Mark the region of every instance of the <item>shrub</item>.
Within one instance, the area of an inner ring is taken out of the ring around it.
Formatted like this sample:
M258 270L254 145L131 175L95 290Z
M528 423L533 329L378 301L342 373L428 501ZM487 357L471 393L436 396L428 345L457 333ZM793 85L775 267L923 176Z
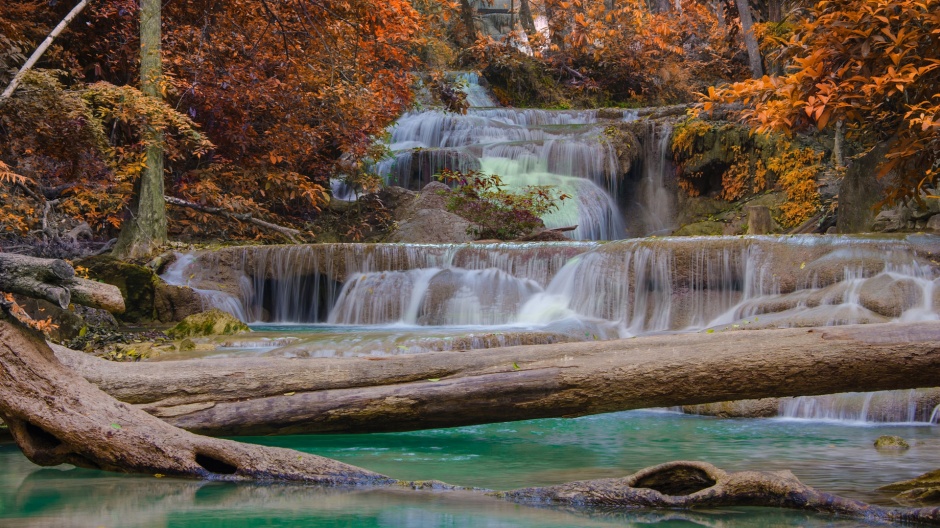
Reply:
M447 209L465 218L472 223L467 233L479 239L487 239L512 240L528 234L545 225L540 217L553 211L559 207L560 202L570 197L549 186L528 186L517 192L507 190L499 176L486 174L478 171L461 172L444 169L436 178L455 187L448 200Z

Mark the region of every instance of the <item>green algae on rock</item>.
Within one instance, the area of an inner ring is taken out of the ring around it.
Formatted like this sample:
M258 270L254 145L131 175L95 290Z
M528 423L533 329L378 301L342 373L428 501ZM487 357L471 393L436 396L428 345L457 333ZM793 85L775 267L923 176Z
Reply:
M220 335L231 335L251 332L250 328L232 315L219 309L214 309L189 316L172 328L167 331L167 335L175 339L197 336Z

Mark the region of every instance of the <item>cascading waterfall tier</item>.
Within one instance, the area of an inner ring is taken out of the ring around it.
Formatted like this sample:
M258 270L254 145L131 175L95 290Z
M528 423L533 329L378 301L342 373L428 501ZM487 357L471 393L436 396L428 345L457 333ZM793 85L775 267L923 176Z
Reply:
M465 73L458 76L465 85L471 107L465 115L434 110L407 113L391 127L388 145L392 155L377 164L376 170L390 184L419 190L444 168L464 172L474 170L500 176L508 190L518 190L528 186L551 186L572 198L563 202L558 210L542 218L549 228L579 226L567 236L577 240L611 240L623 238L626 233L624 217L617 203L621 176L618 159L604 132L605 125L611 123L598 118L598 112L593 110L564 111L494 108L495 104L479 84L477 74ZM634 119L636 114L624 113L624 120Z
M937 319L937 270L930 258L940 247L940 239L929 235L894 238L791 236L638 239L604 243L469 244L465 245L374 245L340 244L228 248L181 259L164 275L170 280L199 288L207 300L248 321L307 322L366 325L401 324L423 326L471 325L592 328L599 337L625 337L655 332L862 323Z

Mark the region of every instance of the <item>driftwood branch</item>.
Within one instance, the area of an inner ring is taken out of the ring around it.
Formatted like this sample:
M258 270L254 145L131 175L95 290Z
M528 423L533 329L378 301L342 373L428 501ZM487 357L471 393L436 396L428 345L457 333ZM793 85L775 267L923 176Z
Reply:
M64 308L73 302L96 308L101 308L114 313L122 313L125 309L124 301L119 289L114 286L89 280L75 276L75 272L71 265L64 260L54 259L46 259L10 253L0 253L0 290L46 300Z
M246 435L399 431L551 417L584 415L632 409L778 396L791 396L935 386L940 363L940 323L879 324L817 329L759 330L642 337L624 340L513 347L465 352L437 352L376 358L235 358L122 364L107 361L58 347L59 360L113 396L138 406L184 429L212 435Z
M283 235L293 243L300 243L299 237L303 234L301 231L261 220L254 217L249 213L234 213L219 207L206 206L191 202L179 198L168 196L164 196L166 203L177 206L193 209L202 212L221 216L241 221L248 222L259 227L277 232Z
M646 508L665 509L685 509L709 507L756 506L792 509L859 518L876 522L893 521L909 523L940 524L940 507L910 509L881 507L819 491L802 483L789 471L771 472L747 471L728 473L708 463L676 461L644 469L627 477L574 482L553 486L519 489L494 495L519 503L584 510L600 508L605 510Z
M54 40L69 24L88 4L88 0L81 0L49 34L44 40L36 49L15 75L7 87L0 96L0 102L10 97L18 86L24 76L38 61Z

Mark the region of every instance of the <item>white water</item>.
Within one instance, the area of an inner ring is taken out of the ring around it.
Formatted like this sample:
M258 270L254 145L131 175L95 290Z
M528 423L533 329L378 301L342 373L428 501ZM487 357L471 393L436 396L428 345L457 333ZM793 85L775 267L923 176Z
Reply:
M393 155L377 164L376 171L390 184L418 190L428 183L444 168L465 172L475 170L500 176L508 190L519 190L532 185L549 185L572 198L562 202L559 210L543 218L548 227L579 226L567 236L576 240L612 240L624 238L627 232L623 213L618 205L622 176L618 159L604 132L607 122L599 118L595 110L563 111L493 108L497 104L479 84L476 74L467 73L461 75L472 108L464 115L433 110L407 113L391 128L388 146ZM653 188L655 181L662 182L662 175L644 180L647 189L638 195L637 215L643 210L669 215L673 214L662 206L661 194L669 192L664 188ZM669 131L664 131L655 144L664 149L668 146ZM650 228L662 232L670 220L663 219ZM663 167L663 163L655 161L649 167ZM653 156L665 159L665 150ZM639 235L652 234L640 229ZM627 120L636 118L626 113ZM658 202L645 202L648 197Z
M779 416L788 419L801 419L819 421L830 421L868 423L874 422L885 423L919 423L934 424L938 423L937 409L940 408L940 390L915 390L886 391L863 393L847 393L819 396L808 396L782 399L779 408Z

